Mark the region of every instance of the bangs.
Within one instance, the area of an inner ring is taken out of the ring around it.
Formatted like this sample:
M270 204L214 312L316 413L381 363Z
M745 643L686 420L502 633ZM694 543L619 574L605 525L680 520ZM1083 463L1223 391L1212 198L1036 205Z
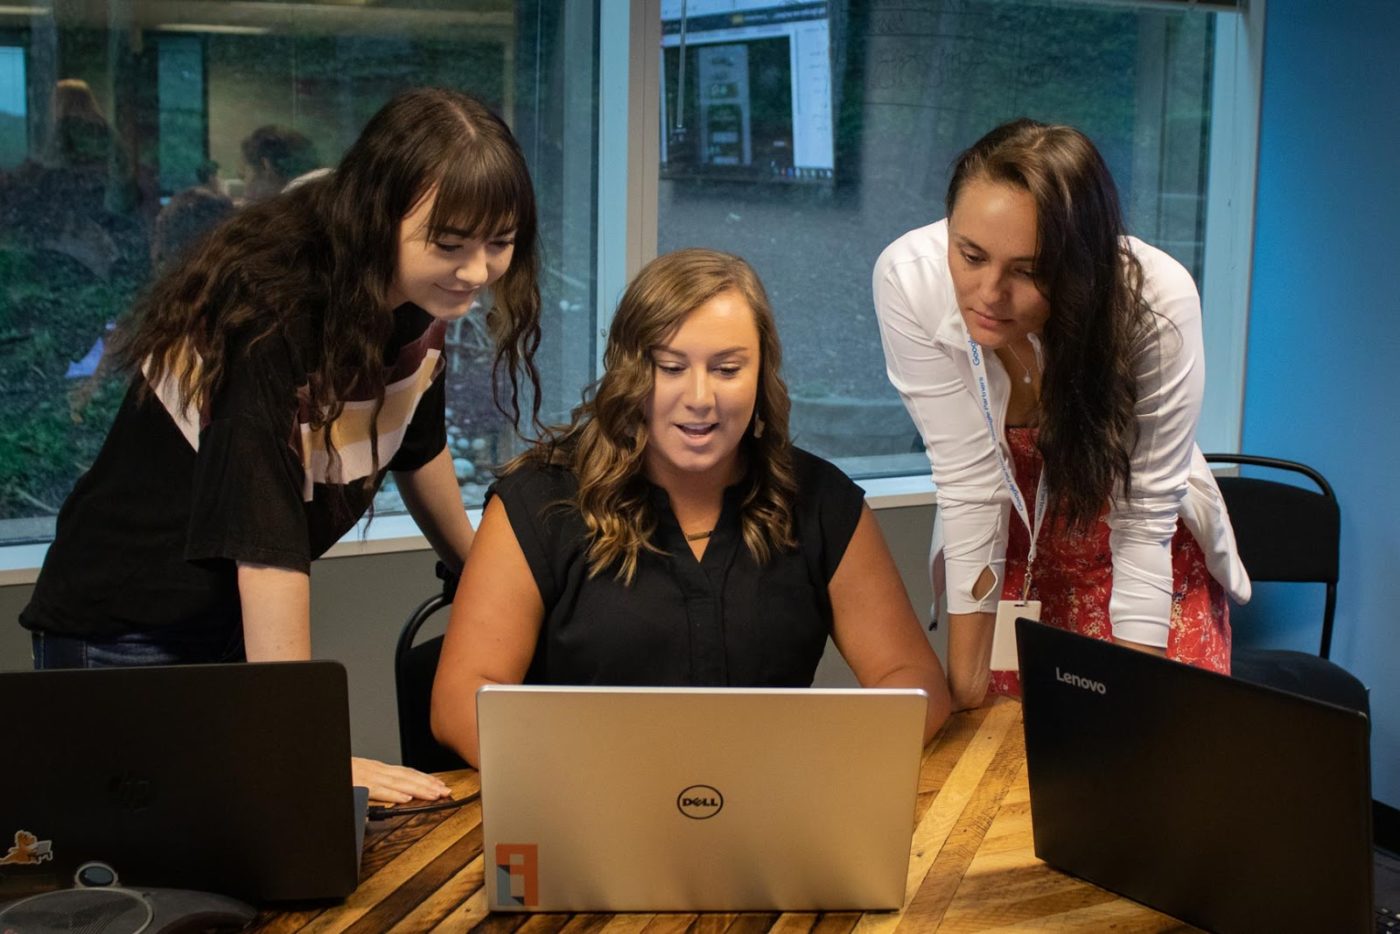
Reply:
M532 186L523 166L514 159L492 159L490 153L478 151L469 157L456 159L442 173L437 181L436 199L427 222L427 232L429 239L452 234L483 240L514 231L519 239L528 240L534 233L521 227L534 217Z

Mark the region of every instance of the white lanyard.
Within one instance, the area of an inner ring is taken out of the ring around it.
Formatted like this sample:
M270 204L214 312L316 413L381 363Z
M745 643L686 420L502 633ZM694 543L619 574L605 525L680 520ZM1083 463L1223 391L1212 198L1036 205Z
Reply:
M973 373L977 384L977 393L991 441L993 450L996 456L1014 508L1030 534L1030 540L1022 601L1026 600L1029 594L1033 564L1036 556L1039 533L1046 515L1047 492L1043 467L1037 486L1034 524L1029 516L1024 498L1015 480L1011 466L1002 448L1001 440L998 436L992 411L983 348L969 336L968 342Z

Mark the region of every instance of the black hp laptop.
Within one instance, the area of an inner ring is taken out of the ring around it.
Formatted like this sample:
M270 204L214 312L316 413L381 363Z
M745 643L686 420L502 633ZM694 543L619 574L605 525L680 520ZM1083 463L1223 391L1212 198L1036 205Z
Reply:
M1017 625L1035 852L1046 863L1190 923L1219 932L1358 932L1374 930L1368 723L1361 713L1241 681L1021 619Z
M110 865L125 885L193 889L260 902L343 898L356 886L359 851L351 777L346 673L333 661L0 673L0 710L5 711L3 763L0 767L0 900L72 886L76 867L93 860Z

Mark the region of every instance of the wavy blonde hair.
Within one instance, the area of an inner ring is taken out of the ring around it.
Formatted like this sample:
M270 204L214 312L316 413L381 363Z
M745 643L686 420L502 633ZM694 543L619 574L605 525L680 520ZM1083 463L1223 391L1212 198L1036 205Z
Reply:
M548 429L542 441L504 467L505 475L527 463L567 466L578 479L578 493L570 505L580 512L590 536L587 554L590 578L612 567L618 580L631 584L643 550L661 553L650 541L657 524L644 471L647 431L644 411L655 385L654 351L672 336L689 314L723 292L736 291L752 309L759 337L760 373L755 415L764 425L758 437L748 431L740 448L746 471L741 482L741 530L745 545L758 563L765 563L775 551L795 548L793 513L796 485L788 428L791 401L781 375L781 349L767 293L753 268L740 257L708 249L686 249L659 257L643 268L624 293L610 327L604 358L605 374L585 392L584 401L573 411L570 425Z

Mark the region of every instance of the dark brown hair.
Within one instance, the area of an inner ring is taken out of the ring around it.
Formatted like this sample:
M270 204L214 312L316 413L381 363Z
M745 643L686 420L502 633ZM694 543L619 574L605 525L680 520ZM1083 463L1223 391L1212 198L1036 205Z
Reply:
M129 367L144 366L149 387L173 378L182 407L203 407L217 390L231 364L229 349L234 340L260 340L296 316L305 316L318 338L317 357L308 363L312 428L328 431L351 395L384 401L384 349L392 335L393 317L387 298L396 273L400 222L424 197L435 196L424 236L434 240L449 227L480 239L515 230L515 251L510 267L493 287L494 305L486 319L496 346L493 374L505 367L510 381L510 409L496 405L518 423L520 417L519 378L529 378L533 417L539 406L538 375L532 359L540 338L534 193L522 152L505 124L476 99L456 91L426 87L398 94L372 117L333 173L245 208L213 231L185 261L158 279L139 303L133 321L118 342L119 359ZM376 474L378 469L377 438L372 437Z
M1096 520L1116 490L1126 498L1131 492L1131 455L1137 440L1135 360L1155 322L1143 298L1143 268L1127 246L1116 186L1099 152L1084 134L1069 126L1049 125L1023 118L994 129L957 158L945 203L950 216L965 184L978 179L1013 186L1029 193L1035 202L1037 218L1036 284L1051 308L1041 335L1046 355L1040 402L1038 439L1051 507L1074 526L1083 529Z

